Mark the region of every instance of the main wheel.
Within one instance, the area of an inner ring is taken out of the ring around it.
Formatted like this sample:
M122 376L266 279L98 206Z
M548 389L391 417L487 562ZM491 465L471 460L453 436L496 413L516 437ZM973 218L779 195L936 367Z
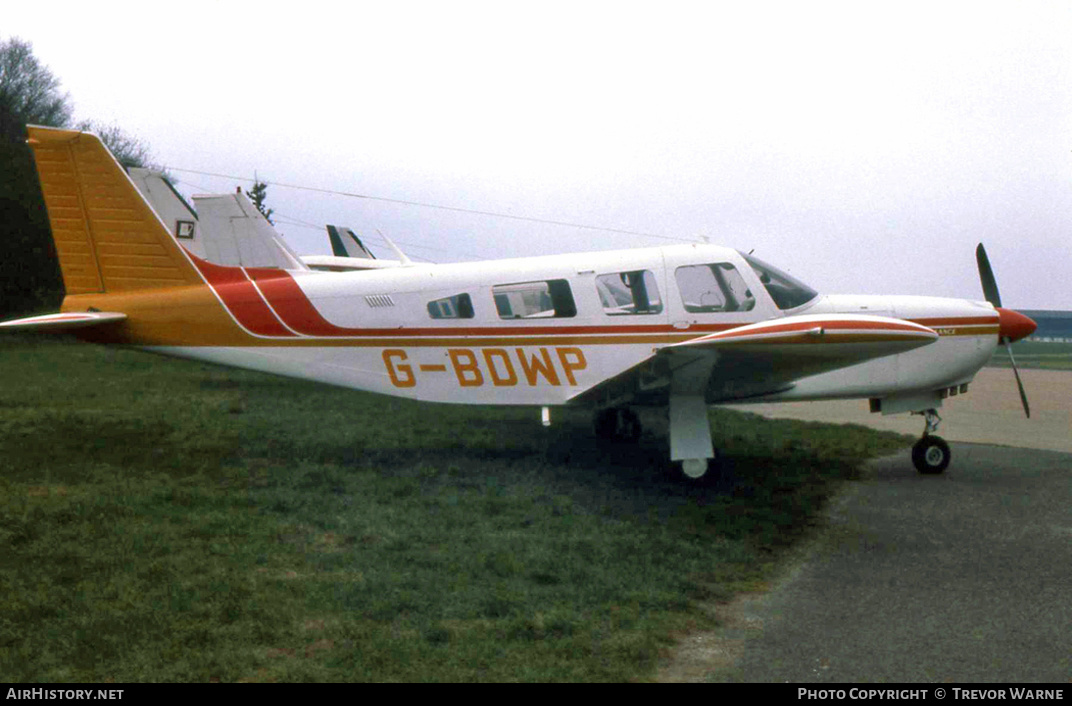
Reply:
M686 459L681 462L682 473L689 478L694 480L703 476L707 473L709 464L708 459Z
M711 478L718 479L721 474L721 464L716 452L715 457L700 459L688 459L672 462L675 477L679 480L684 480L690 483L696 482L705 483Z
M940 474L950 465L951 453L949 446L941 437L928 435L917 441L912 450L912 460L918 472L922 474Z
M620 407L602 409L595 415L594 426L597 437L607 440L633 442L640 438L641 432L641 424L637 414L628 408Z

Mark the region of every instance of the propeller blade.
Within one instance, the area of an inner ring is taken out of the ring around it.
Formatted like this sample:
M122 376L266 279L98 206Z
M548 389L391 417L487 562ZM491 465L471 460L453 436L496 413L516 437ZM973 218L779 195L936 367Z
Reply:
M1030 419L1030 410L1026 394L1012 353L1011 342L1008 338L1003 338L1002 341L1009 356L1013 371L1015 376L1026 417Z
M976 253L977 265L985 299L995 307L1001 307L1001 299L994 275L989 262L984 246L981 242L977 247Z

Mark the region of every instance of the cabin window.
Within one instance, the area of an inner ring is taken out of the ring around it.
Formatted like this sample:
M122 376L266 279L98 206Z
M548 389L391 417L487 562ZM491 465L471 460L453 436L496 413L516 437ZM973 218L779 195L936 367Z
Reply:
M474 317L474 311L470 295L464 293L428 302L428 312L432 319L470 319Z
M659 314L663 308L655 278L651 271L644 270L633 271L602 275L596 277L596 286L604 311L608 315L630 315Z
M679 267L674 273L686 312L698 313L731 312L751 311L755 305L755 299L741 275L733 265L728 263L709 264Z
M567 279L518 283L494 286L492 292L500 319L567 318L576 316L576 307Z

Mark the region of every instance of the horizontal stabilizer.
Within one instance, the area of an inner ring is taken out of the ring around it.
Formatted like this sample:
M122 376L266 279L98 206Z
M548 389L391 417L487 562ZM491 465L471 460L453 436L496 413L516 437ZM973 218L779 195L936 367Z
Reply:
M57 332L123 321L127 318L126 314L113 312L70 312L52 314L19 319L0 323L0 330L7 331L24 331Z

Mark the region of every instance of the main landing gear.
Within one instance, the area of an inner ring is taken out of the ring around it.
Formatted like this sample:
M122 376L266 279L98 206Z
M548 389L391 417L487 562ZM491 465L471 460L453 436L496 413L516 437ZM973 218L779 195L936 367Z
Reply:
M912 462L920 474L940 474L948 468L951 458L951 452L947 443L940 437L933 435L942 420L934 409L929 409L922 413L926 419L926 428L922 437L912 448Z
M688 478L697 479L706 474L716 455L713 449L706 405L701 398L685 398L673 397L670 406L671 461ZM611 407L598 410L594 417L594 429L598 438L606 441L626 443L635 443L641 435L641 423L636 413L625 407Z
M597 411L594 420L594 427L597 437L604 440L620 442L634 442L638 440L641 434L642 427L637 414L627 407L612 407Z

